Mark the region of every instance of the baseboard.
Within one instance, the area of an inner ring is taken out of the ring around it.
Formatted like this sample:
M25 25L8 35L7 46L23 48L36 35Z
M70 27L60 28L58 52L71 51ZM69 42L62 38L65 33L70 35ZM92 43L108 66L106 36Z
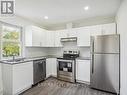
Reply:
M18 91L15 93L14 94L14 95L18 95L31 88L32 86L33 85L29 86L20 91Z
M51 77L53 77L57 78L57 75L51 75L45 78L46 79L47 79Z
M80 80L76 80L76 82L80 83L84 83L85 84L90 85L90 82Z
M49 77L53 77L57 78L57 75L52 75Z

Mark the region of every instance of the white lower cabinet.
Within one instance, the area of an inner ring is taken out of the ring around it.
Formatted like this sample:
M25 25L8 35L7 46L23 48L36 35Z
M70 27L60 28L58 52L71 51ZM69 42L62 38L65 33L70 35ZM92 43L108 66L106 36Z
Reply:
M1 95L3 94L3 90L2 81L2 73L1 72L2 72L1 68L2 70L1 65L0 63L0 94Z
M47 60L46 58L46 78L50 77L52 72L51 67L51 61L49 57Z
M83 82L90 83L90 60L78 60L80 59L76 60L76 78L77 82Z
M56 58L47 58L46 61L46 78L47 78L51 76L52 76L56 77L57 75L57 62Z
M9 65L11 64L4 64L2 65L3 75L3 91L4 95L17 95L28 89L32 86L33 82L33 61L29 62L27 62L19 64Z

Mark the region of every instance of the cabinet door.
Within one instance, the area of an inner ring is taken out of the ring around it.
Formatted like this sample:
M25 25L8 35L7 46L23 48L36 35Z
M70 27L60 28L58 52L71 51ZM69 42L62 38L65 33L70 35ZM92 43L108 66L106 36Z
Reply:
M68 31L66 30L59 30L60 34L60 37L63 38L67 38L68 36Z
M32 32L31 27L27 27L29 26L25 27L25 46L32 46Z
M47 59L46 60L46 78L50 77L52 72L52 64L50 58L49 58Z
M114 23L109 23L111 24L106 24L102 25L102 33L103 35L116 34L116 24Z
M54 43L55 45L54 40L55 40L54 37L54 31L46 31L46 47L54 47Z
M76 29L69 29L68 32L68 36L71 37L77 37L77 33Z
M47 42L46 44L47 41L46 36L46 30L43 30L41 36L41 47L46 47Z
M42 31L39 30L41 29L33 28L32 30L32 45L35 46L39 46L40 48L41 44Z
M78 37L77 44L79 46L90 46L90 28L88 27L84 27L76 29Z
M62 47L63 46L61 42L62 34L60 31L55 31L54 38L55 36L55 47Z
M52 76L51 75L56 77L57 75L57 67L56 58L50 58L46 59L46 77Z
M100 25L96 25L94 26L90 26L90 35L93 36L102 35L102 26Z
M57 75L57 62L56 58L51 58L52 66L52 74L55 78Z
M23 91L24 89L28 89L30 86L31 88L31 86L33 83L33 62L27 62L25 63L13 65L13 83L12 81L13 85L13 93L16 94Z
M2 72L1 68L2 70L1 66L1 62L0 64L0 95L3 89L2 84L2 73L1 72Z
M90 82L90 60L77 60L76 63L77 61L76 66L76 80L86 82Z

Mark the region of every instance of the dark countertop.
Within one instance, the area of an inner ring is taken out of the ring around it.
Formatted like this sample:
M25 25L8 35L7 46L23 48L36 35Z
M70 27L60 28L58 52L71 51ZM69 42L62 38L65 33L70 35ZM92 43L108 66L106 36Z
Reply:
M91 58L89 57L79 57L75 59L79 60L91 60Z
M19 59L24 59L19 61L5 60L0 60L0 63L13 65L16 64L18 64L28 62L41 59L52 58L60 58L62 56L53 55L49 55L45 56L31 57L21 58ZM75 59L77 60L90 60L90 57L79 57L77 58ZM17 60L17 59L16 58L16 60Z
M46 57L20 58L20 59L16 59L16 60L20 60L20 61L13 61L13 60L1 60L0 63L9 64L9 65L20 64L20 63L30 62L30 61L39 60L39 59L45 59ZM21 60L20 60L21 59Z

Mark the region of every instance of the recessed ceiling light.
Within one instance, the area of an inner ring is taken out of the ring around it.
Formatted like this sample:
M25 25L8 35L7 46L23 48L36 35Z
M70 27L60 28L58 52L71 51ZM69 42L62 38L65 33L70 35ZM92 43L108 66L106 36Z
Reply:
M48 19L48 16L44 16L44 19Z
M84 9L84 10L88 10L89 8L89 6L85 6Z

